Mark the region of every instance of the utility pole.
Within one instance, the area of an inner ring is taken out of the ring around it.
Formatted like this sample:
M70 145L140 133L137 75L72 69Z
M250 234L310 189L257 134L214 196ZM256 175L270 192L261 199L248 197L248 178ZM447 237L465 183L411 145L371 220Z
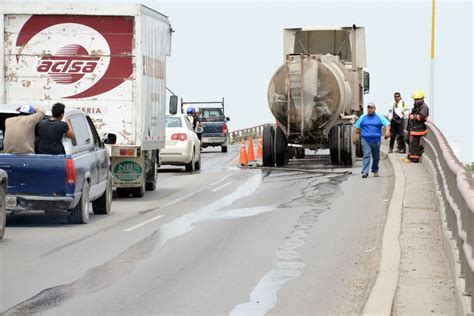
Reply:
M435 0L432 0L432 18L431 39L431 61L430 82L430 102L431 112L430 117L431 115L431 121L434 122L434 90L434 74L435 68L434 70L435 44Z

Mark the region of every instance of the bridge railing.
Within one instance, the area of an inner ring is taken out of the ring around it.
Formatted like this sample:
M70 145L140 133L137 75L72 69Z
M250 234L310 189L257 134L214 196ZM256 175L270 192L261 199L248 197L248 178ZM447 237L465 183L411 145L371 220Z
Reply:
M233 131L230 134L230 140L231 144L233 144L237 142L239 142L243 139L246 140L251 136L255 139L259 137L263 132L263 128L266 126L273 126L273 124L263 124L256 126L252 127Z
M452 252L458 257L453 259L459 262L460 266L460 278L464 278L463 287L461 295L469 299L470 314L474 311L474 299L471 298L474 293L474 255L473 251L474 243L474 181L471 171L458 160L441 131L433 123L428 123L429 132L425 140L425 154L430 158L431 164L434 169L434 175L438 185L439 193L442 198L440 199L440 206L445 212L447 227L451 233L457 247L457 251ZM456 271L456 267L452 267L452 271ZM457 263L451 262L452 265Z

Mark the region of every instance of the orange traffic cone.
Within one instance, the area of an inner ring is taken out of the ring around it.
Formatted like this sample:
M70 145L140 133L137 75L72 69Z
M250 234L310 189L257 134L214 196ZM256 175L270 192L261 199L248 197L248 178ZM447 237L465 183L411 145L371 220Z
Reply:
M258 158L262 158L262 135L260 135L258 142L257 157Z
M255 161L254 148L253 144L253 140L252 136L250 136L248 146L248 160L251 161Z
M247 166L248 164L248 160L246 151L245 146L245 141L246 140L242 139L240 153L240 162L241 166Z

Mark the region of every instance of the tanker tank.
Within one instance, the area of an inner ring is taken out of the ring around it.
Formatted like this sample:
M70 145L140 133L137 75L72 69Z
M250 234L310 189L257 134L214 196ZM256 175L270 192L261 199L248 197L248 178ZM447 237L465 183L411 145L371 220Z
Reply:
M325 56L291 55L287 63L279 68L272 78L268 90L268 102L272 113L278 122L287 128L289 124L291 132L305 132L318 133L336 116L345 110L353 96L352 87L349 74L339 60L333 56Z

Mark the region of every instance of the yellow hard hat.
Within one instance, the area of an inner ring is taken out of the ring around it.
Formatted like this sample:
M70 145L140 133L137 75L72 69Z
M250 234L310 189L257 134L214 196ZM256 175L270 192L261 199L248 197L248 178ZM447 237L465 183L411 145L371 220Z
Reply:
M424 97L425 96L423 91L421 90L417 90L413 92L412 97L414 99L423 99Z

